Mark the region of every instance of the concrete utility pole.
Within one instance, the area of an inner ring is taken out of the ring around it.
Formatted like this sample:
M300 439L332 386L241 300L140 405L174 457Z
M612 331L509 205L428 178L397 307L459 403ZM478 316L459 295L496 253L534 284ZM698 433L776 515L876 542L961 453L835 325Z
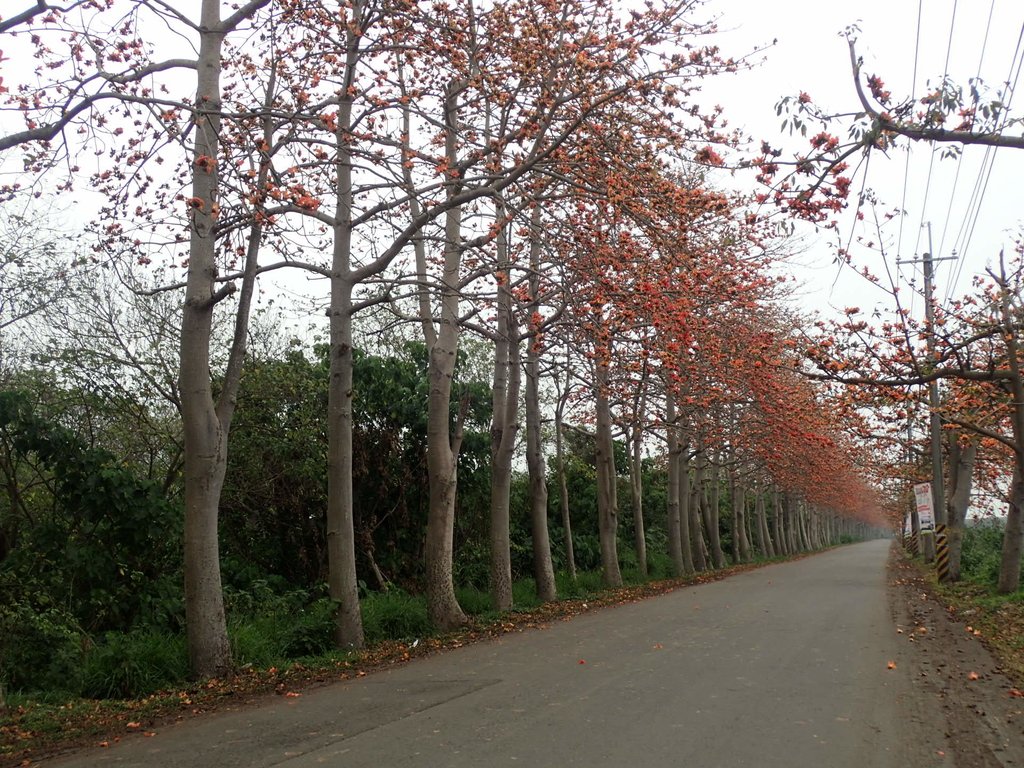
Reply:
M942 432L941 421L938 410L940 403L937 379L929 382L930 435L932 466L932 490L934 506L934 519L936 524L947 524L946 516L943 465L942 460ZM936 362L934 333L935 325L933 298L934 292L932 238L932 229L930 221L928 227L929 252L925 254L923 261L925 284L926 317L930 332L926 338L926 342L929 358L932 362Z
M940 400L937 380L929 382L930 436L932 479L933 520L936 525L946 525L946 516L944 482L942 455L942 428L939 413ZM935 324L933 299L934 295L934 272L933 265L935 261L956 259L956 256L934 258L933 251L931 222L928 226L929 249L920 260L905 260L897 263L922 263L925 282L924 291L926 320L929 332L926 338L926 346L929 362L936 363L934 330ZM935 545L934 530L921 530L921 544L926 563L935 559Z

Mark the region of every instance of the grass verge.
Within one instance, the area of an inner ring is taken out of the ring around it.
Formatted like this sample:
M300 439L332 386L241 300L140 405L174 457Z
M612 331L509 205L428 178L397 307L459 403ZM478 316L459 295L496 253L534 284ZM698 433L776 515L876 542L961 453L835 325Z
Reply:
M966 631L970 631L982 639L996 657L1004 671L1016 684L1024 686L1024 588L1008 595L997 594L995 588L989 584L971 580L948 584L940 584L937 579L936 571L919 557L908 558L922 573L933 594L947 609L953 618L964 623Z

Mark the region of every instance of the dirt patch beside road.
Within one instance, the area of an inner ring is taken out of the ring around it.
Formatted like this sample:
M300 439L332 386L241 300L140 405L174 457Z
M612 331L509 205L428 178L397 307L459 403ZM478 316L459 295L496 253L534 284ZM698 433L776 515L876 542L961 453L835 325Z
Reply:
M940 753L949 749L958 768L1001 768L1007 766L1024 767L1024 699L1020 694L1024 681L1010 679L974 628L954 618L917 567L895 548L889 562L889 595L892 614L900 640L898 657L892 661L909 677L917 705L928 710L938 709L946 732L936 735L936 743L944 744L946 749L936 749L936 757L949 757ZM918 719L914 712L908 712L908 718Z

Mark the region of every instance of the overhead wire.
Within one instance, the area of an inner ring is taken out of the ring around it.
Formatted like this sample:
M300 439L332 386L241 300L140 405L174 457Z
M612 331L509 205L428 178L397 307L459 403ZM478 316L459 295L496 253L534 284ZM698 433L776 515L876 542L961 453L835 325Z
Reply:
M915 255L919 252L920 242L922 236L931 189L931 185L934 169L935 158L937 150L933 143L929 160L928 172L926 180L924 197L921 206L921 224L919 228L914 250ZM948 77L958 6L958 0L954 0L949 29L946 54L943 70L943 83L945 83Z
M950 194L949 201L937 252L940 254L945 253L945 243L956 197L960 176L963 166L963 151L958 157L956 172ZM995 0L991 0L990 8L975 78L979 82L988 45L995 5ZM972 107L976 109L978 105L978 92L975 87Z
M955 286L959 281L980 215L982 206L995 165L995 160L999 147L986 147L974 195L957 239L954 243L958 258L953 277L947 289L945 303L949 302ZM994 132L999 133L1009 121L1009 113L1024 64L1022 49L1024 42L1024 24L1022 24L1006 81L1000 95L1000 101L1002 105L1000 120Z
M910 159L912 150L909 146L906 152L904 173L903 190L900 209L900 215L896 249L897 261L896 269L898 275L900 272L900 260L902 256L902 248L904 225L906 218L906 205L909 182ZM919 0L918 7L911 86L910 92L912 100L916 92L919 60L923 10L923 0Z
M908 146L906 154L903 185L903 190L900 209L901 213L898 231L896 254L898 259L902 252L902 245L908 187L911 150ZM917 76L920 50L921 29L923 10L923 0L919 0L918 7L912 76L910 93L912 99L916 91Z
M920 251L920 245L925 225L937 150L933 143L930 153L928 168L921 208L920 224L915 242L914 251L915 258ZM954 0L949 29L945 61L943 69L943 83L945 83L948 77L958 6L958 0ZM910 309L913 311L913 298ZM916 292L912 292L912 296L916 296Z

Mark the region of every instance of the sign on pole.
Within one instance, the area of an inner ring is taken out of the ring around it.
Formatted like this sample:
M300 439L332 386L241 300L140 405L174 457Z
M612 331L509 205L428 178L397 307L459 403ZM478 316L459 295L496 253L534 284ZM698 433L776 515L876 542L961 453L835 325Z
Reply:
M925 483L915 484L914 489L915 496L920 528L922 531L927 530L933 530L934 526L934 517L933 510L932 489L930 481Z

